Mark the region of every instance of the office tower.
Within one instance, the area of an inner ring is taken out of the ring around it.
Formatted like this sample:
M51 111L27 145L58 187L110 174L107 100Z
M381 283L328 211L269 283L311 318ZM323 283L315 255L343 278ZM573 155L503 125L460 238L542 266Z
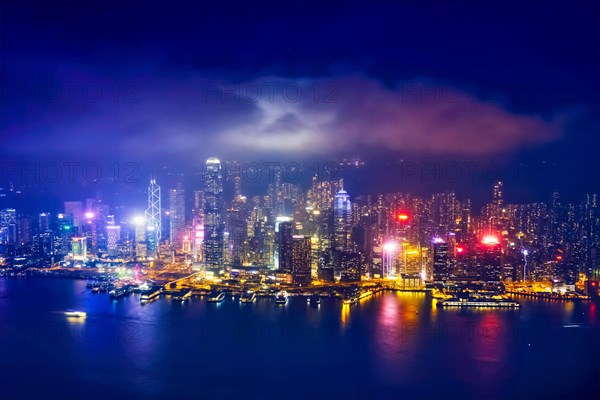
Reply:
M7 208L0 211L0 244L7 244L12 245L16 244L18 240L17 221L16 210L11 208Z
M351 221L352 213L352 208L349 196L346 191L342 189L336 194L334 202L334 242L335 250L340 251L351 251L352 247L351 242L351 237L352 225Z
M44 232L50 230L51 230L50 220L51 216L49 213L40 213L39 216L39 222L38 226L39 232Z
M64 213L72 216L73 226L78 228L82 225L83 211L83 205L81 201L72 201L68 202L64 202Z
M245 253L244 248L247 237L247 216L245 212L244 202L234 202L228 210L226 220L226 227L229 234L229 247L232 265L239 266L243 263Z
M501 279L502 269L502 252L501 245L496 237L490 235L483 238L480 248L480 275L483 280L489 283L499 283Z
M206 187L204 193L204 260L206 268L210 270L220 270L223 266L224 225L223 210L223 180L221 163L218 158L211 157L206 161L204 179Z
M147 257L147 229L148 225L146 220L144 216L139 215L139 216L134 217L133 221L134 229L135 250L135 254L136 258L141 259Z
M177 248L181 246L185 225L185 193L182 184L178 183L176 188L169 190L169 206L170 228L170 243Z
M57 215L57 229L58 227L57 237L59 240L59 246L55 246L55 254L65 256L70 252L71 248L71 240L76 230L73 226L73 220L71 215L61 213Z
M310 237L299 235L293 235L292 239L291 254L291 271L293 282L297 284L309 284L311 281L311 242Z
M33 236L32 251L36 256L43 258L48 258L53 256L54 252L54 239L53 235L51 231L48 230L37 234Z
M450 277L451 273L451 261L449 255L449 245L440 238L435 238L433 244L433 276L435 282L441 282L445 281Z
M294 223L290 221L286 221L278 223L278 268L281 273L292 273L292 246L294 234Z
M147 226L147 229L153 231L157 242L159 243L162 235L161 190L155 179L152 178L148 187L147 194L147 208L145 212L145 218Z
M109 224L106 228L107 228L107 247L108 255L113 257L117 255L117 246L120 239L120 225Z
M23 216L18 219L18 239L20 246L31 242L33 233L32 230L32 219L29 217Z

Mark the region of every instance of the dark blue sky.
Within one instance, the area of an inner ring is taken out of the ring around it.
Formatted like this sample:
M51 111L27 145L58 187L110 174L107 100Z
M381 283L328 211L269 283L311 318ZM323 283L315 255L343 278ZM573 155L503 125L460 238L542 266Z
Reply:
M599 146L600 96L600 2L487 2L279 2L70 2L10 2L1 2L0 51L2 157L8 159L115 159L148 163L197 164L211 154L247 160L328 158L343 156L496 160L506 165L544 161L559 163L548 182L540 183L541 193L553 186L566 191L589 192L600 187L596 159ZM263 90L258 101L250 101L247 89L277 87L272 103ZM293 102L280 91L283 86L302 91L302 99ZM333 89L330 102L324 101L322 90ZM65 94L68 87L75 87L72 99ZM458 93L461 98L451 101L449 93ZM313 94L319 89L321 96L316 102Z

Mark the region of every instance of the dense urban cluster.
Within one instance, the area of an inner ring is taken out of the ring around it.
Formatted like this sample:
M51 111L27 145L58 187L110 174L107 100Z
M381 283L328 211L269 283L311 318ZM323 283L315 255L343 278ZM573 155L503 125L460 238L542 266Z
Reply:
M203 186L194 189L193 204L186 204L185 186L181 182L164 192L156 178L150 180L144 214L136 216L119 216L104 200L67 201L61 213L44 212L34 217L20 213L18 209L6 208L0 212L0 254L3 274L12 273L31 266L106 267L141 265L149 269L171 264L210 276L224 276L234 271L261 271L270 273L282 282L305 285L317 280L325 282L356 282L367 279L388 279L419 285L457 281L501 285L507 282L551 281L554 287L573 292L578 281L597 282L599 278L600 217L597 194L588 194L578 203L564 203L558 193L553 193L547 203L509 204L505 202L503 182L497 182L492 189L489 204L475 212L469 199L461 199L454 192L437 193L425 199L404 193L353 196L344 189L344 179L319 179L316 175L307 191L295 183L285 182L277 168L264 196L244 196L240 174L228 173L218 158L208 158L203 169ZM233 196L225 199L223 187L227 183L233 184Z

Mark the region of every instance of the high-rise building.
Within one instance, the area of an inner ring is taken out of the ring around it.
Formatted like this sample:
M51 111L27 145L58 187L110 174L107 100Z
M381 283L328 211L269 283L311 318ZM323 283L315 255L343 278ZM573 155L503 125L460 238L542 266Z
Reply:
M433 276L435 282L441 282L445 281L450 277L451 273L451 263L449 255L449 247L448 243L439 238L435 238L433 245Z
M281 273L292 273L292 249L294 233L294 223L290 221L286 221L278 223L278 268Z
M185 192L181 183L178 183L177 187L169 190L169 206L170 228L170 243L177 248L181 247L185 226Z
M295 235L292 237L291 256L291 271L293 282L297 284L309 284L311 281L311 244L310 237L299 235Z
M496 237L489 235L483 238L480 249L480 275L483 280L492 283L498 283L501 281L502 269L502 251L500 243Z
M16 244L18 239L17 228L17 221L16 210L11 208L7 208L0 211L0 244L8 244L12 245Z
M162 233L161 189L154 178L150 180L147 192L148 197L147 208L145 212L145 216L147 227L153 232L157 241L160 241Z
M50 224L51 215L48 213L40 213L39 216L39 224L38 226L39 232L44 232L50 230L51 230L51 222Z
M64 202L64 213L72 216L73 226L79 228L82 223L83 213L83 203L80 201L70 201L68 202Z
M113 257L117 255L117 246L120 239L120 226L118 225L111 224L107 226L107 247L108 255Z
M346 191L342 189L336 195L334 201L334 238L335 250L340 251L351 251L352 249L351 241L352 223L351 219L352 217L352 208L349 196Z
M204 193L204 260L206 268L210 270L220 270L223 266L224 221L223 214L223 178L221 164L218 158L211 157L206 161L204 179L206 187Z

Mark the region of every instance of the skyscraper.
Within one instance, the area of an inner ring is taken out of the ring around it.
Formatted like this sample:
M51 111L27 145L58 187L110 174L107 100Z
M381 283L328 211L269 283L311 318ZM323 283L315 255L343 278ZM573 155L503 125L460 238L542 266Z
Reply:
M117 253L117 245L120 238L120 225L110 224L106 226L107 230L107 247L108 255L114 257Z
M221 164L218 158L211 157L206 161L204 178L206 187L204 193L204 213L205 217L204 226L204 258L206 268L210 270L220 270L223 266L223 244L224 236L223 199L223 178Z
M294 235L292 238L291 255L291 270L293 282L299 284L309 284L311 281L311 246L310 237L298 235Z
M147 193L148 195L148 201L147 208L145 212L145 217L147 225L151 231L155 233L156 240L160 242L162 229L161 206L161 189L154 178L150 180Z
M502 252L501 245L496 237L490 235L483 238L481 246L481 251L480 274L482 279L487 282L494 283L499 283L501 278L502 270Z
M449 254L449 248L448 243L444 242L442 239L436 238L433 244L433 273L434 281L439 282L445 281L450 277L451 271L451 266Z
M64 213L72 216L73 226L79 228L81 224L83 215L83 203L80 201L71 201L67 202L64 202Z
M336 194L334 201L334 233L335 237L334 240L335 250L340 251L351 251L351 227L352 208L349 196L346 191L342 189Z
M0 243L5 244L15 244L17 241L17 224L16 209L8 208L0 211Z
M169 205L170 227L170 243L176 247L181 247L183 233L185 228L185 192L181 183L178 183L176 188L169 190Z
M278 262L279 271L285 273L292 273L292 249L294 234L294 223L290 221L286 221L284 222L280 222L278 226L278 252L279 264Z

